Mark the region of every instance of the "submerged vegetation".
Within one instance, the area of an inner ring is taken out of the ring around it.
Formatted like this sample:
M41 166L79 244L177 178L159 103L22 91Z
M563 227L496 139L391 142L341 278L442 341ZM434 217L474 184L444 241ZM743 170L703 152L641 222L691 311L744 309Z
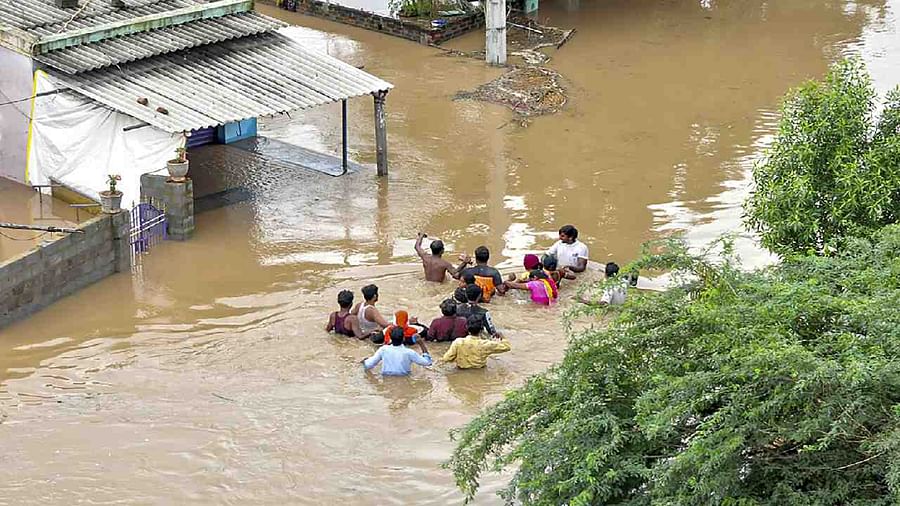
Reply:
M783 255L781 263L753 272L740 271L727 243L718 257L690 254L684 244L673 239L646 251L633 267L670 270L677 281L668 292L639 294L619 311L585 308L579 311L611 318L610 322L573 333L565 358L453 433L459 444L447 464L467 498L474 497L482 472L513 467L515 474L502 493L509 502L528 504L721 505L886 505L900 502L900 227L896 208L900 179L896 177L900 94L893 92L879 121L873 120L871 86L859 62L837 64L823 84L808 84L788 96L778 138L767 161L756 173L757 190L747 207L749 223L762 234L764 244Z

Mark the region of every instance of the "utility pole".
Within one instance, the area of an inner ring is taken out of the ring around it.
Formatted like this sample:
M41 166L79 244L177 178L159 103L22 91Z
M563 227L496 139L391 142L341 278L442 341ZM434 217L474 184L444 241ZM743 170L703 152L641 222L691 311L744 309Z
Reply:
M486 0L485 5L486 41L486 63L493 65L505 65L507 60L506 21L507 16L506 5L506 0Z

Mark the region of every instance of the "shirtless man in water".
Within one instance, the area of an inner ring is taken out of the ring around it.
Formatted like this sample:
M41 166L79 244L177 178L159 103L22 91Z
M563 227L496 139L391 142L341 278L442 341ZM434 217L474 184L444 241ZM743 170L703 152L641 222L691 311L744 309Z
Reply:
M415 245L415 249L422 261L426 280L440 283L445 282L447 272L455 279L459 279L459 272L466 264L465 262L456 268L448 261L442 258L444 251L444 245L442 241L438 240L432 241L430 245L431 252L430 256L422 247L422 242L427 235L419 231Z

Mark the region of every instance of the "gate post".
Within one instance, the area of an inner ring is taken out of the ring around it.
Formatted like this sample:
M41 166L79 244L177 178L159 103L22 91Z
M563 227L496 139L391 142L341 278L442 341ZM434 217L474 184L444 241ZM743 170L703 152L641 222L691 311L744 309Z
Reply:
M122 209L120 212L110 215L111 219L112 237L114 256L114 272L129 272L131 268L130 236L131 222L131 212Z
M192 180L188 179L184 182L167 182L167 176L151 174L142 174L141 179L141 198L153 200L153 205L164 210L166 214L168 237L175 240L186 240L192 237L194 230L194 209Z

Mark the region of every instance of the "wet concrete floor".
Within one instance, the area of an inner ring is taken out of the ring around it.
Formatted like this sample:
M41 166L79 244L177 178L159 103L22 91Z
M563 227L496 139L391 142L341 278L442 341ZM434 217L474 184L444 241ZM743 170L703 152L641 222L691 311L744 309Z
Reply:
M430 321L450 287L425 284L411 248L418 229L445 240L453 253L487 244L502 268L516 265L524 252L545 249L561 224L576 223L595 261L628 262L645 240L683 230L697 247L724 231L739 231L740 204L747 194L748 172L775 130L779 97L803 80L822 76L830 62L846 54L863 55L881 92L898 81L897 2L793 1L786 2L584 1L542 2L540 15L555 26L577 28L577 33L549 64L566 78L570 101L562 112L518 127L508 109L478 102L451 100L454 95L497 77L501 71L409 42L264 7L259 9L296 24L285 33L395 83L387 102L391 176L384 181L365 171L339 178L232 162L222 177L252 189L252 199L198 215L196 238L184 243L166 242L145 258L137 275L115 275L0 333L0 503L132 502L159 503L447 504L461 501L451 476L439 467L453 447L447 432L562 356L566 342L558 318L570 302L539 310L512 296L498 301L492 309L514 346L482 371L458 371L443 364L407 378L388 380L362 373L357 362L373 351L372 346L329 336L321 330L338 291L377 282L384 310L406 309ZM261 134L319 151L340 152L340 107L336 105L261 122ZM374 163L371 98L350 101L352 159ZM769 260L746 236L737 245L748 267ZM477 504L495 504L504 477L487 477ZM453 44L476 47L482 35L474 34Z
M67 204L48 195L40 195L33 188L0 177L0 222L48 227L72 227L82 220L92 217L88 212L77 212ZM22 254L41 244L42 241L50 240L62 234L37 231L4 229L0 228L0 263Z

